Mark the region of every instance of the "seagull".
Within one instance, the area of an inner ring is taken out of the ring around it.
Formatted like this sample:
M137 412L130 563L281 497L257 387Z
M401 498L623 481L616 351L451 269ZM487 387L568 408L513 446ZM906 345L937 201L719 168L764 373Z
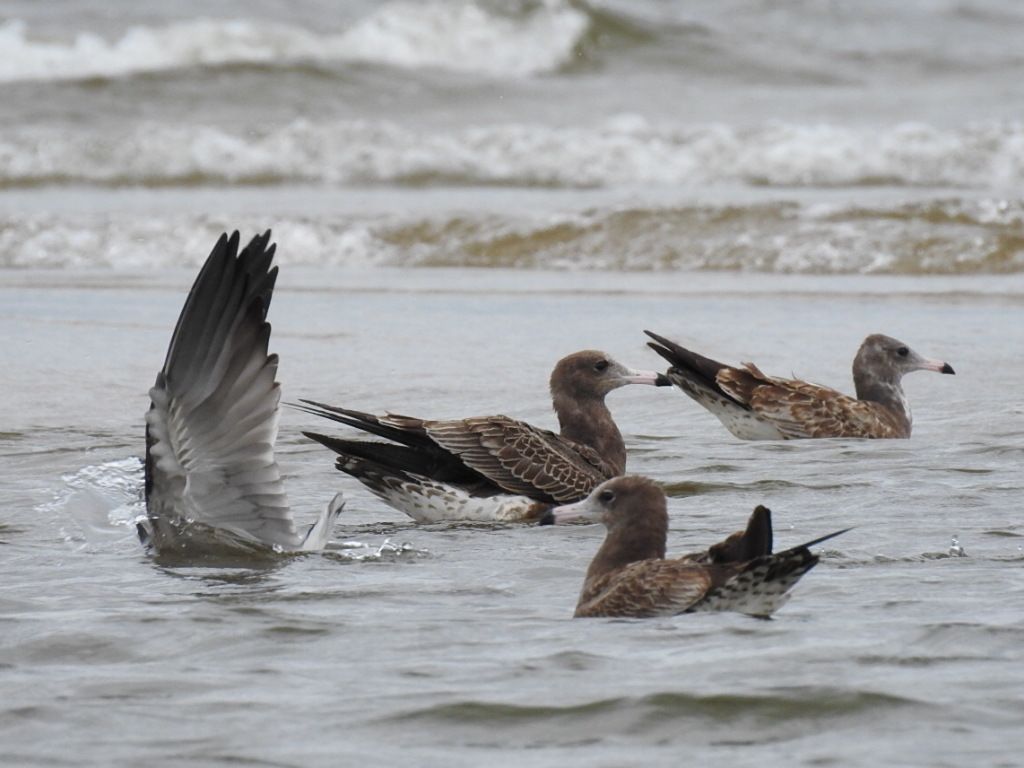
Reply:
M699 612L734 611L766 619L788 599L791 587L820 560L808 548L850 530L844 529L773 555L770 509L758 505L745 529L704 551L672 559L665 559L668 519L665 494L657 483L641 476L623 476L603 482L583 501L550 509L540 524L559 524L581 519L606 525L607 537L589 566L575 612L575 617L619 617L644 618Z
M278 356L267 354L271 328L266 318L278 270L272 264L275 248L268 232L253 238L239 254L239 233L221 236L196 279L181 311L163 366L149 392L151 406L146 416L145 494L147 518L137 526L142 543L158 556L168 556L192 562L224 554L266 554L324 549L343 503L339 493L307 531L298 530L288 504L273 448L277 431L280 391L276 378Z
M910 438L913 416L900 383L904 374L918 370L928 370L946 374L955 374L949 363L925 358L894 338L880 334L870 335L864 340L853 362L853 375L857 397L853 398L833 389L801 380L771 377L763 373L752 363L734 367L706 358L650 331L644 332L655 341L647 344L672 365L666 375L674 384L716 416L734 436L747 440L848 437L865 438Z
M626 452L623 438L605 403L606 394L628 384L667 386L672 382L657 372L631 370L601 351L583 350L559 360L550 377L550 389L561 432L556 433L501 415L445 420L429 420L389 413L381 416L305 400L299 409L381 437L390 442L344 439L313 432L303 433L337 453L336 468L360 480L369 490L391 506L423 524L441 521L516 522L536 520L553 505L582 499L600 482L625 472Z

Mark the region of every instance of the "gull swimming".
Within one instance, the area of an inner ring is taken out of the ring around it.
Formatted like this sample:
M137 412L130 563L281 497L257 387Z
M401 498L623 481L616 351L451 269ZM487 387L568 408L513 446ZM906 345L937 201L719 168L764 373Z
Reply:
M502 415L443 420L429 420L388 413L381 416L304 400L303 410L383 438L389 442L346 439L306 431L305 435L338 453L336 468L354 477L385 502L419 522L462 521L517 522L538 519L551 505L582 499L598 484L625 471L626 450L623 438L604 400L608 392L630 384L670 386L668 379L656 372L631 370L601 351L586 350L567 355L557 363L550 377L550 392L561 430L557 433Z
M552 508L540 523L559 524L580 519L604 523L608 534L589 566L574 615L578 617L621 617L644 618L697 612L734 611L766 619L788 599L790 590L820 559L808 548L847 531L842 530L778 553L772 553L771 511L760 505L754 511L746 529L703 551L672 559L665 559L668 518L665 494L657 483L641 476L622 476L602 483L584 501Z
M716 416L734 436L747 440L850 437L859 438L910 438L912 426L912 414L901 384L903 375L918 370L926 370L953 375L955 370L946 362L924 358L902 342L881 334L870 335L863 342L854 359L853 370L856 397L850 397L834 389L800 380L771 377L763 373L752 363L733 367L702 356L650 331L644 332L655 341L647 344L671 364L667 376L674 384Z

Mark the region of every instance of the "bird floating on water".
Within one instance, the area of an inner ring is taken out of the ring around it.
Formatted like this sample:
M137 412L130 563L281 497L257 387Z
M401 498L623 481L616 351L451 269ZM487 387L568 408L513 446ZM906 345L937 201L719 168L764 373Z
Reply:
M670 385L669 380L657 372L631 370L601 351L587 350L568 355L557 363L550 377L551 395L560 426L559 434L501 415L445 420L430 420L392 414L380 416L310 401L298 407L308 412L386 439L390 442L345 439L308 431L304 434L338 453L336 468L356 478L382 500L421 523L449 520L511 522L535 520L554 504L580 500L598 484L625 471L626 451L623 438L604 400L607 393L629 384Z
M277 432L280 392L276 377L278 357L267 353L271 328L266 319L278 271L272 264L275 249L268 232L253 239L239 254L239 234L221 236L196 279L182 309L161 371L149 393L152 403L146 417L145 491L147 519L138 525L141 540L158 555L190 560L226 554L319 550L325 546L343 503L339 493L307 531L298 530L288 504L273 448Z
M671 364L667 376L674 384L716 416L731 433L740 439L755 440L850 437L859 438L910 438L912 424L912 414L901 385L902 376L912 371L927 370L945 374L955 374L949 363L922 357L900 341L885 335L873 334L864 340L853 362L856 399L833 389L801 380L772 377L762 373L752 362L733 367L702 356L650 331L644 332L655 341L647 344Z
M844 529L773 555L771 513L765 506L756 507L745 529L704 551L672 559L665 559L668 518L664 491L654 481L638 476L622 476L602 483L584 501L554 508L541 520L541 524L557 524L581 519L605 524L607 536L588 568L575 613L575 617L625 617L642 618L708 611L735 611L758 617L768 617L788 599L791 587L820 560L808 548L850 530Z

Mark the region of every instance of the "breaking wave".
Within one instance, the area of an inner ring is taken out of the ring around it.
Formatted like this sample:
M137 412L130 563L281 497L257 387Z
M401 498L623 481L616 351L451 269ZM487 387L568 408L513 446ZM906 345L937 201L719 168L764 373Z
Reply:
M323 64L357 62L407 68L428 67L494 76L529 76L554 71L568 64L589 30L590 16L566 2L556 0L500 11L485 3L435 1L422 3L396 2L386 4L346 29L335 32L315 31L292 25L257 19L200 19L158 27L134 26L112 40L91 31L80 31L72 39L58 40L38 38L20 19L0 23L0 82L118 78L148 73L230 65L292 66L305 63Z
M0 129L0 188L60 183L159 186L289 183L435 185L493 185L578 188L638 185L699 186L720 182L773 187L838 187L871 185L1002 189L1024 183L1024 125L999 121L949 130L922 124L903 124L876 129L774 123L754 128L737 128L718 124L688 127L652 125L639 116L621 115L595 127L571 128L529 124L476 125L450 131L420 131L388 121L339 121L319 124L301 118L278 128L230 128L147 123L105 133L74 133L38 127Z
M995 274L1024 272L1024 202L989 198L978 200L949 199L877 207L843 204L772 203L621 208L539 213L447 212L370 215L274 215L273 224L282 263L317 266L400 267L465 267L522 269L663 271L702 270L805 274ZM0 268L95 268L142 269L198 265L219 232L236 228L252 233L268 226L265 215L163 214L159 216L39 213L0 217Z

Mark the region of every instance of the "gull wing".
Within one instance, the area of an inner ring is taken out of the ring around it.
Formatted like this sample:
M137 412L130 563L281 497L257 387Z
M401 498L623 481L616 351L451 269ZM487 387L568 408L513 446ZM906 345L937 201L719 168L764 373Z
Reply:
M585 584L575 612L575 617L629 617L640 618L670 615L686 612L706 597L712 586L712 578L707 567L683 560L662 560L650 559L632 563Z
M581 499L602 482L615 474L590 447L580 446L554 433L501 415L448 421L423 421L427 435L438 445L456 455L468 466L508 492L526 495L539 500L563 503Z
M872 402L858 400L828 387L799 380L778 379L765 376L748 364L747 368L760 375L758 386L750 388L748 403L751 410L762 418L771 422L786 438L825 438L830 437L893 438L904 437L902 426L887 410Z
M239 253L239 234L221 236L195 281L176 326L164 364L150 393L152 404L147 416L146 498L154 548L159 552L187 548L195 536L184 531L214 531L240 544L289 549L302 548L306 535L298 533L289 509L273 447L277 431L280 393L276 377L278 357L267 353L271 326L265 320L278 270L271 266L275 249L268 232L255 238Z

